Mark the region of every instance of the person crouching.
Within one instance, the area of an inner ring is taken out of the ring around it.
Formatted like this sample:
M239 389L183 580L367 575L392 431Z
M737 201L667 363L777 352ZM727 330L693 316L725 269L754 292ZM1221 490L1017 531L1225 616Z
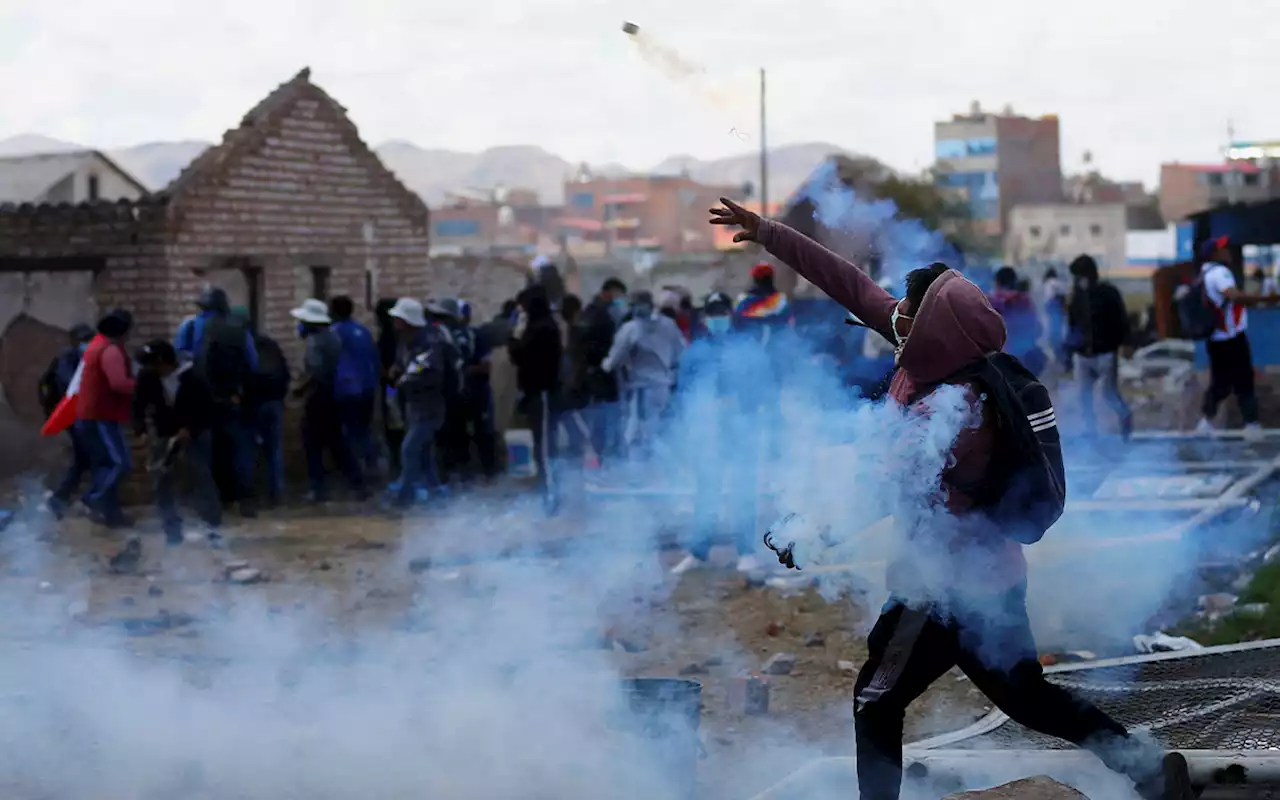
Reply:
M165 340L153 340L139 351L138 360L141 366L133 399L133 422L135 433L146 443L157 505L168 545L177 545L183 542L182 520L177 507L175 482L178 463L185 464L193 482L199 515L209 527L209 543L220 544L221 504L212 472L212 423L214 412L214 400L211 388L189 360L179 364L175 348Z

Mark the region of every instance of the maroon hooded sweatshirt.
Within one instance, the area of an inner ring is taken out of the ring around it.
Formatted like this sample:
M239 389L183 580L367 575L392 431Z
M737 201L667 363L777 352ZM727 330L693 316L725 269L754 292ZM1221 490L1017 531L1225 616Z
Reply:
M1026 563L1021 546L976 517L967 517L973 500L955 487L973 484L984 475L991 461L996 427L984 403L981 424L961 431L955 442L948 468L942 474L946 510L954 520L921 520L907 535L914 548L928 548L917 560L909 552L889 566L889 590L909 594L954 590L1002 591L1016 586L1026 578ZM929 413L923 400L949 376L970 364L1003 348L1006 334L1003 321L980 288L952 269L938 278L929 288L919 308L913 311L913 326L899 357L899 368L890 385L889 396L914 413ZM765 248L874 329L889 332L891 314L899 301L876 284L863 270L814 241L777 221L762 220L757 240Z

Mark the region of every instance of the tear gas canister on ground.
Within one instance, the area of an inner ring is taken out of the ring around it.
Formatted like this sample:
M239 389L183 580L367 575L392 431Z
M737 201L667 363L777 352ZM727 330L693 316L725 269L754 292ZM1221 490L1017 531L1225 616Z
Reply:
M692 680L668 678L635 678L622 681L620 706L610 720L611 727L634 738L638 749L649 762L661 765L671 787L673 800L693 800L696 796L697 766L701 751L699 733L701 710L701 683Z

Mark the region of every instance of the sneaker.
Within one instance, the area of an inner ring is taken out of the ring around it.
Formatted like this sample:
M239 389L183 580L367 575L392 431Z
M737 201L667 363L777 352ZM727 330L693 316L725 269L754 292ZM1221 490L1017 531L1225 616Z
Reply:
M1195 800L1196 794L1190 778L1187 762L1182 753L1170 752L1164 756L1159 774L1135 787L1142 800Z
M1194 430L1194 434L1201 436L1211 436L1215 430L1212 422L1206 418L1201 418Z
M745 573L752 572L761 569L761 565L754 555L741 555L737 562L737 571Z
M69 502L56 496L50 496L47 501L46 506L56 519L61 520L66 516L70 506Z
M698 568L703 565L703 561L690 554L686 554L683 559L670 570L670 574L677 576Z

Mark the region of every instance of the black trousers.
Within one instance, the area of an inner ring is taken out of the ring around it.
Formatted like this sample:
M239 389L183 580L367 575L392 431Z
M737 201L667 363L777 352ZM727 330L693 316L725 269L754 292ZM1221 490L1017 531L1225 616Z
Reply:
M524 395L521 400L520 409L526 416L533 435L534 449L534 456L538 469L538 475L544 508L549 515L558 509L560 501L560 489L555 464L557 457L557 434L558 426L554 400L548 392Z
M950 668L958 665L980 691L1014 721L1026 727L1079 745L1099 756L1108 767L1141 782L1160 769L1161 751L1129 737L1124 728L1096 707L1044 679L1038 659L1025 606L1025 588L994 596L991 607L942 615L935 611L910 609L901 604L891 604L882 612L869 637L869 656L856 681L855 730L859 790L862 800L898 800L901 785L904 719L906 708Z
M1205 394L1202 410L1205 417L1210 420L1215 416L1222 401L1234 393L1236 397L1244 423L1249 424L1258 422L1258 405L1255 393L1255 378L1250 345L1246 332L1224 341L1208 341L1206 345L1210 368L1210 385Z

